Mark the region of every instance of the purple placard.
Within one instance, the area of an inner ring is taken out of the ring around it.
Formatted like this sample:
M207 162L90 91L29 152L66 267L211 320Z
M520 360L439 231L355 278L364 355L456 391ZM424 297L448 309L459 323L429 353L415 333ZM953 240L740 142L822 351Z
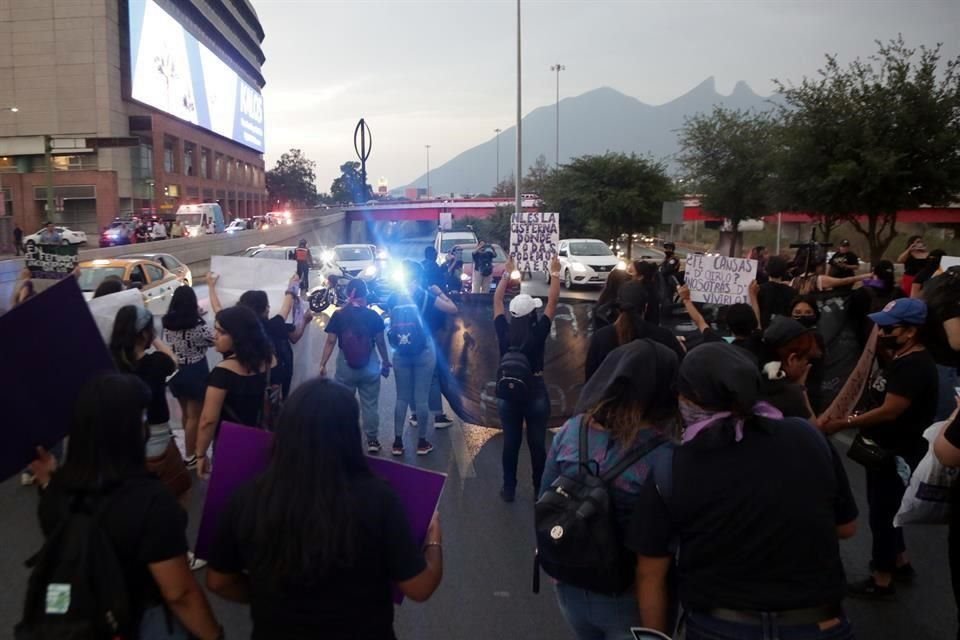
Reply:
M69 429L75 403L81 387L97 373L114 369L112 360L75 279L71 277L57 283L0 317L0 339L3 345L0 351L0 388L4 417L0 428L3 444L0 448L0 482L18 473L35 457L35 447L39 445L49 449L64 438Z
M263 430L222 421L216 446L214 463L194 551L199 558L207 558L212 544L219 515L226 506L230 498L239 487L266 469L269 463L273 434ZM380 458L367 457L372 473L388 482L397 494L403 506L415 540L421 545L425 539L428 527L439 500L446 477L443 473L423 469ZM401 603L402 595L395 589L395 603Z

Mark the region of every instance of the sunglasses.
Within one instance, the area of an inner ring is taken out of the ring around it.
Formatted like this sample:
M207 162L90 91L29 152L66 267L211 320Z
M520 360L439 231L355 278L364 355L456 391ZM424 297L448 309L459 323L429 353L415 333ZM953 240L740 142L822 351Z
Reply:
M902 325L891 325L879 327L880 333L887 335L891 334L897 329L902 328Z

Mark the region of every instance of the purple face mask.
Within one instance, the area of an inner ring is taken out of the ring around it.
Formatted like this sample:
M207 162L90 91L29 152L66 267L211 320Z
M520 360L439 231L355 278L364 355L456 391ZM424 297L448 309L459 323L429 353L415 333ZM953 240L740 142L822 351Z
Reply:
M874 288L881 289L885 288L885 282L882 280L874 278L869 278L862 281L863 286L866 286Z

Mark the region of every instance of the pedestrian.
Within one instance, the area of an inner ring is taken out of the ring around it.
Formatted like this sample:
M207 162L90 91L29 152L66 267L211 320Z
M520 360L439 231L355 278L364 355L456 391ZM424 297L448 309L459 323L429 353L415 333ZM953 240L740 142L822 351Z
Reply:
M442 288L448 293L455 292L460 292L462 285L463 268L462 249L459 245L455 245L450 251L445 260L445 263L442 269L445 280L445 284Z
M926 263L914 278L911 287L910 297L917 298L923 298L923 291L926 284L933 278L943 273L941 266L941 260L947 253L941 249L936 249L929 252Z
M18 256L25 254L23 243L23 237L24 233L22 229L17 224L13 231L15 250L15 255Z
M18 306L37 295L37 292L32 277L32 272L27 268L23 268L19 273L14 289L13 295L11 299L11 308Z
M654 465L638 497L625 543L637 554L637 594L643 625L669 634L667 573L675 564L680 603L684 612L681 630L687 640L745 640L788 637L793 640L852 639L853 635L841 605L846 586L837 538L850 538L855 532L857 511L842 462L830 442L804 419L782 417L773 407L759 401L759 372L754 361L742 350L720 342L693 348L680 365L678 385L680 413L684 427L682 442L665 465Z
M429 393L436 362L435 346L423 318L430 308L445 313L456 313L456 306L436 285L426 291L421 285L423 278L420 265L413 261L405 261L402 265L404 279L399 292L390 296L386 304L390 317L390 329L388 337L394 350L393 364L397 397L394 413L394 440L391 451L393 456L400 456L404 454L403 429L408 407L417 414L418 439L416 451L418 455L428 455L434 447L426 438L430 420Z
M214 348L225 357L211 372L209 376L199 423L197 441L197 473L202 478L209 477L211 465L207 453L222 419L248 426L259 427L263 418L268 372L276 363L271 344L264 332L259 318L248 307L238 306L220 310L216 315L214 329Z
M167 237L167 233L166 228L163 222L159 219L154 221L151 232L151 239L154 241L165 240Z
M197 464L196 445L200 414L203 404L209 370L206 351L214 345L212 329L202 317L194 288L182 285L174 291L167 313L162 318L162 341L170 346L179 363L179 370L169 383L170 391L180 405L183 423L186 459L186 466L192 470Z
M639 281L625 282L619 289L617 300L618 317L614 323L595 332L591 337L585 364L584 379L588 381L600 366L606 356L616 348L638 339L650 338L671 349L680 360L684 354L683 347L671 331L643 319L649 300L646 287Z
M860 262L858 257L850 248L850 242L846 239L842 239L839 244L838 251L829 259L829 270L828 275L837 278L842 278L855 275L859 267Z
M183 237L183 227L179 220L175 220L171 226L170 233L171 238L176 239Z
M658 343L646 339L634 341L611 352L595 375L582 390L574 416L567 421L553 439L542 479L542 502L548 501L551 488L560 477L575 478L582 470L581 443L586 442L583 458L596 467L592 471L599 477L625 461L633 460L620 474L610 480L611 512L614 516L618 542L622 541L629 526L633 506L654 464L672 454L672 445L668 443L678 435L676 417L677 408L676 381L679 364L675 353ZM562 575L556 576L556 595L562 613L579 640L602 638L613 640L632 640L630 629L641 623L634 581L637 563L635 553L624 548L620 553L623 590L619 593L601 593L564 580Z
M820 414L825 408L823 388L824 371L828 353L826 341L818 326L821 318L821 313L816 297L809 295L801 295L794 298L791 302L788 316L806 328L811 329L817 344L817 350L820 356L814 356L811 362L811 368L807 376L807 396L815 413Z
M762 373L759 393L761 399L775 407L786 417L796 417L812 420L815 416L807 394L806 382L811 368L811 362L820 356L817 342L812 330L805 327L794 319L783 316L775 316L769 327L764 331L763 340L768 352L767 356L761 363Z
M901 288L906 296L910 296L912 289L912 284L914 279L920 272L926 264L926 259L930 256L922 236L914 235L908 238L905 250L897 257L896 263L904 265L904 273L901 279Z
M94 292L93 297L94 299L115 293L125 290L125 287L122 279L118 276L111 275L104 278L97 287Z
M445 348L449 335L449 328L448 318L452 315L447 307L441 310L434 306L427 309L424 314L424 320L432 341L437 355L428 398L428 407L433 416L433 422L435 429L444 429L449 427L454 423L445 412L443 406L443 398L447 397L448 401L457 401L450 396L455 392L451 383L450 367L445 354L449 351ZM433 280L428 274L426 266L424 266L422 287L429 290L430 286L440 286L430 284ZM413 427L418 426L416 413L412 413L409 424ZM426 265L426 260L420 264ZM437 266L434 262L435 271Z
M443 574L442 535L438 517L434 515L422 546L413 537L402 503L392 488L371 472L360 444L358 404L351 391L328 379L313 379L296 388L281 413L267 470L233 494L217 525L207 576L207 588L225 599L250 605L253 638L394 638L393 587L415 602L427 601L439 585Z
M392 367L384 335L385 325L380 315L367 306L367 284L361 279L353 279L346 286L347 304L333 313L325 329L327 336L321 361L320 377L328 378L327 365L335 346L339 345L335 376L336 381L359 395L363 431L368 453L379 453L381 449L379 438L379 396L382 377L387 378Z
M858 321L858 334L861 346L865 346L871 332L876 325L868 318L868 314L878 312L892 300L904 297L902 290L896 286L894 266L890 260L881 260L874 264L869 278L861 282L862 286L854 290L849 298L849 315L852 321Z
M676 271L669 281L673 286L672 290L656 264L645 260L634 260L628 268L628 272L632 275L634 279L642 283L646 292L647 304L643 318L648 322L656 325L660 324L662 309L665 303L669 304L669 300L664 299L671 297L677 286Z
M494 248L490 245L481 240L473 251L472 293L489 293L493 275L493 261L496 254Z
M309 273L312 260L310 250L305 239L301 239L297 247L294 252L297 267L297 274L299 278L299 285L301 293L309 290Z
M69 451L62 465L41 448L32 466L42 491L38 511L41 528L47 541L58 539L65 542L70 538L56 538L79 508L101 510L101 526L122 570L123 585L132 608L115 637L184 640L190 636L210 640L224 637L204 594L189 570L186 537L187 514L160 480L146 471L145 441L149 436L142 417L153 401L149 387L137 376L112 372L104 373L87 382L79 394L69 432ZM39 582L45 591L35 595L38 609L42 614L51 602L46 580ZM33 595L28 593L28 608Z
M509 321L505 313L504 299L509 282L509 277L502 278L495 292L493 303L494 326L497 335L501 361L511 349L519 351L526 357L531 375L525 397L518 400L497 399L499 417L504 434L502 459L503 481L500 496L506 502L514 502L516 493L518 460L525 423L527 434L527 444L531 459L533 495L538 497L546 458L545 441L551 406L549 394L543 379L545 347L559 299L561 268L559 260L555 255L549 264L550 284L546 305L540 316L535 311L543 305L541 300L525 294L516 295L509 303ZM516 267L511 256L506 263L505 273L512 273Z
M948 557L950 568L954 598L957 608L958 617L960 617L960 483L954 482L951 492L950 501L948 543ZM953 412L945 422L934 442L933 449L935 455L941 464L952 468L960 467L960 397L954 397L955 407ZM960 640L960 626L955 637Z
M851 447L851 455L865 466L870 526L873 538L871 577L849 585L849 595L871 599L890 598L895 592L894 580L909 580L915 573L908 557L902 529L893 525L893 519L899 509L910 475L927 451L928 445L922 434L932 423L936 412L938 379L935 361L925 347L923 328L927 320L927 306L922 300L902 298L889 303L882 311L869 315L879 328L878 346L883 366L868 383L865 391L867 405L873 408L860 414L821 420L820 428L829 435L845 429L857 429L858 435ZM870 460L854 456L857 450L872 454Z
M431 245L424 248L424 260L420 263L422 267L424 275L424 286L428 288L432 286L437 286L442 289L446 283L446 277L442 268L437 263L438 252L436 248Z
M37 244L42 246L47 245L60 245L62 242L62 236L59 230L55 226L53 222L49 221L45 224L45 228L40 232Z
M771 256L767 262L767 281L759 285L757 298L760 314L760 327L765 330L769 326L773 317L777 315L789 316L789 306L796 293L787 280L787 273L789 266L787 260L780 256Z
M619 313L616 303L619 290L622 284L630 280L631 276L627 270L615 269L609 275L593 309L591 322L594 333L604 327L614 323Z
M923 293L928 309L928 320L926 328L926 344L937 365L939 383L936 419L941 421L951 414L960 381L957 376L960 367L960 267L951 267L931 282L924 288Z
M768 267L769 251L765 246L760 245L755 247L749 252L748 259L757 260L757 270L755 275L755 279L761 286L769 281Z

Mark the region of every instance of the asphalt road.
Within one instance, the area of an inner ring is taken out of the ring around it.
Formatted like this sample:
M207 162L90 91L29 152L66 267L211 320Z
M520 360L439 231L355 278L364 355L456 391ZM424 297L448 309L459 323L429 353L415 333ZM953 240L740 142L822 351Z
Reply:
M504 504L498 497L502 440L500 431L456 422L450 429L434 431L428 436L436 448L428 457L418 457L409 449L403 461L449 474L440 505L444 542L445 578L434 598L423 604L406 602L396 610L397 637L421 640L471 640L540 638L573 639L558 609L549 581L545 579L540 595L531 594L533 547L532 488L521 483L515 504ZM947 565L945 527L906 527L907 541L918 576L914 584L900 588L895 601L880 603L847 600L846 606L859 639L943 640L954 637L956 616ZM6 588L0 592L0 629L8 630L19 617L28 574L21 563L42 544L35 513L36 490L19 486L16 477L0 485L0 572ZM844 459L861 512L857 536L840 544L849 578L865 577L870 553L870 538L866 515L864 472L859 466ZM211 601L230 638L249 638L250 625L247 609L210 595ZM383 383L380 396L381 442L391 441L395 392L392 378ZM205 483L197 482L191 499L189 539L195 537L204 498ZM529 461L525 451L521 453L519 478L529 478ZM837 442L842 453L849 442L845 437ZM206 297L202 287L198 287L201 299Z

